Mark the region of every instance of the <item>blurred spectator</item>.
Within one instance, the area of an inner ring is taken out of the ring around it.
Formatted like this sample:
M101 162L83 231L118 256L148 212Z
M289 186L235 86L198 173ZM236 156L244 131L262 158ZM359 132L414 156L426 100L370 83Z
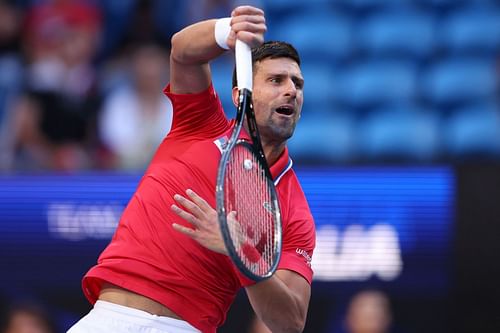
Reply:
M149 161L157 147L170 129L172 118L172 106L169 99L161 91L168 81L169 55L164 49L153 44L146 44L134 50L126 66L130 71L130 81L112 90L104 101L99 121L99 134L103 143L111 152L113 156L113 167L125 169L143 169Z
M15 1L9 0L0 0L0 51L2 54L6 52L13 51L17 52L19 49L19 35L21 23L21 13L19 9L14 5Z
M14 1L4 0L0 0L0 90L0 129L4 120L5 110L9 102L12 98L17 93L21 86L21 80L23 71L20 52L20 37L22 18L22 12L14 5Z
M28 8L24 30L24 49L27 62L27 68L25 93L10 111L8 131L10 156L7 168L14 169L35 169L78 170L92 166L92 150L95 144L95 126L99 102L97 91L96 71L93 63L100 32L101 20L98 8L87 3L74 0L47 0L38 2Z
M21 303L13 306L11 308L6 315L4 322L0 330L1 333L56 333L55 323L48 313L39 305L32 303Z
M2 158L0 162L1 169L10 170L37 170L50 168L51 152L47 141L40 131L40 110L35 100L25 96L18 99L10 113L9 118L2 134L3 138L2 143Z
M121 48L128 45L149 42L157 43L163 45L168 48L170 47L170 39L172 35L186 25L186 18L184 14L184 7L191 7L191 2L171 0L101 0L97 2L103 11L104 17L103 37L101 41L100 52L100 59L106 60L122 51Z
M388 297L383 292L375 290L366 290L358 293L353 296L349 303L345 320L345 325L347 333L389 333L392 320L392 314Z
M132 46L144 43L156 43L170 47L170 38L181 26L177 27L177 20L181 24L181 16L178 10L179 6L178 1L166 0L137 0L133 15L124 32L123 44L127 46ZM158 3L163 3L162 5Z
M32 6L27 13L25 28L25 43L29 67L29 86L35 91L55 91L78 97L83 97L89 93L95 83L95 70L92 64L101 30L101 18L99 8L88 3L75 0L46 0Z

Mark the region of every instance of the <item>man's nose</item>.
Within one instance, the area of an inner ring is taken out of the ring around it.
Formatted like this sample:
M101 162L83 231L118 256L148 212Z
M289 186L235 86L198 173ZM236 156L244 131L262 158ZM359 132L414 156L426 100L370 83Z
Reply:
M286 80L285 93L288 97L289 96L295 97L297 93L297 88L295 82L291 79Z

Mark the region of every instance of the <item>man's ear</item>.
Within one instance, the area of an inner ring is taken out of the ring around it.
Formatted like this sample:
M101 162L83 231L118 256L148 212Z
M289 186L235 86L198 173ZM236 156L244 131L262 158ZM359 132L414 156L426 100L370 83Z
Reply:
M238 102L239 92L237 87L233 87L232 90L232 101L235 107L238 107Z

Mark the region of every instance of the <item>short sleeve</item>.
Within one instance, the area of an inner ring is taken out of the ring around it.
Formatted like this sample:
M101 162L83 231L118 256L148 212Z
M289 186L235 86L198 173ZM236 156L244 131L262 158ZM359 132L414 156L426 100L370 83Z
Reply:
M225 114L218 96L212 84L205 90L201 92L193 94L177 94L170 92L170 83L164 90L164 94L171 100L173 108L173 114L172 127L169 136L194 136L202 138L209 138L216 137L226 131L229 126L229 122Z
M304 194L297 179L292 172L286 181L281 182L288 182L288 199L287 210L283 218L283 239L282 254L278 269L285 269L293 271L299 274L307 280L310 285L312 282L313 272L311 266L312 257L315 246L315 224Z
M310 285L312 282L313 272L311 266L312 257L315 244L315 234L313 221L312 220L306 220L294 221L291 226L294 232L287 231L287 238L284 242L281 259L279 264L278 269L285 269L293 271L304 277Z

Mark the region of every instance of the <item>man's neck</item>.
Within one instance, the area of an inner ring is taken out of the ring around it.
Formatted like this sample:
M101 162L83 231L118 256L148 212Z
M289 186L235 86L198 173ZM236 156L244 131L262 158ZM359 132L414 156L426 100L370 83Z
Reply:
M264 142L262 143L265 156L269 167L271 167L279 158L285 149L286 143L278 144L280 145L272 144L265 144Z

